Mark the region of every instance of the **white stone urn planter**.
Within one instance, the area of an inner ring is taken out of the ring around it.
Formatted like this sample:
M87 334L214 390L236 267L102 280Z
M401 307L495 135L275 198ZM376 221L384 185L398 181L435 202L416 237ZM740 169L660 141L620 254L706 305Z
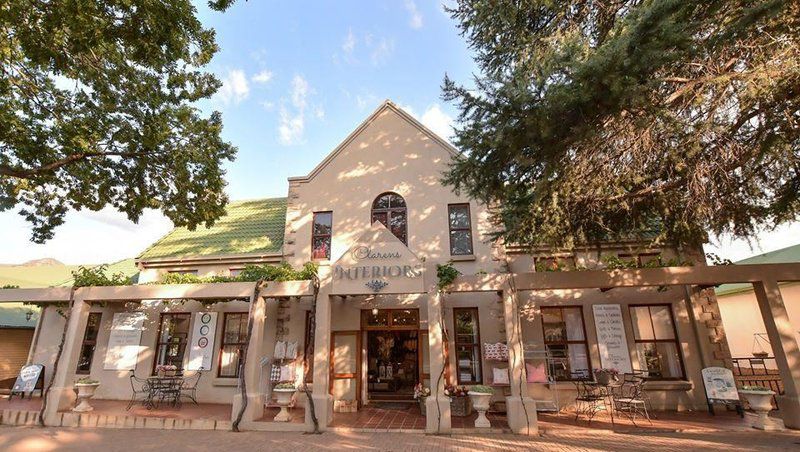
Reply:
M289 422L291 419L291 415L288 410L288 407L291 403L296 390L293 388L284 388L280 389L272 389L276 397L276 402L280 407L280 412L272 420L276 422Z
M80 412L88 412L93 410L93 408L89 403L89 399L94 396L97 388L100 384L99 382L95 383L75 383L75 387L77 390L78 405L71 411L82 413Z
M473 408L478 412L478 416L475 422L475 428L489 428L492 426L486 416L486 412L489 408L491 398L493 394L489 393L477 392L470 391L468 394L472 402Z
M764 430L768 429L771 424L768 418L768 414L772 409L772 398L776 393L773 391L759 391L743 389L738 391L748 402L751 409L755 412L756 416L755 422L751 424L754 428Z

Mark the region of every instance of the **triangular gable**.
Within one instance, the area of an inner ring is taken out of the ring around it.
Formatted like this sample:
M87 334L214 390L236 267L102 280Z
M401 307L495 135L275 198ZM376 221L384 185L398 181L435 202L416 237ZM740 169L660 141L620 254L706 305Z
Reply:
M372 294L372 293L391 294L424 293L424 265L418 257L380 222L374 222L332 266L332 294L339 295Z
M417 129L433 141L439 144L453 156L459 155L457 149L444 139L432 131L411 115L387 99L352 132L306 176L289 177L289 181L307 181L313 178L319 173L333 160L372 123L386 110L390 110Z

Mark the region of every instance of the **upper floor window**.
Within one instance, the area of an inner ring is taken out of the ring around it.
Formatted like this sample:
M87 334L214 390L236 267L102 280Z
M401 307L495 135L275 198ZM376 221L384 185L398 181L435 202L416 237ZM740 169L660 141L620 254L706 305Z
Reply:
M378 221L384 225L402 242L407 245L407 210L406 203L403 197L395 193L387 192L378 196L373 203L371 214L371 223Z
M637 267L660 266L662 258L661 253L655 252L650 253L619 253L618 256L619 259L624 260L628 262L635 263Z
M312 259L318 260L321 259L330 259L331 253L332 223L332 212L328 211L326 212L314 212L313 216L312 239Z
M470 212L469 204L448 204L449 229L450 251L450 255L472 255L473 253Z

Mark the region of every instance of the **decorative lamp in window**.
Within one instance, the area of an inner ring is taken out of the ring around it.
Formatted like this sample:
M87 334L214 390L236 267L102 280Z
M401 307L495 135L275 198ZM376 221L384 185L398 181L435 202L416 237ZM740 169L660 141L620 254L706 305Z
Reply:
M546 349L553 358L554 365L552 366L554 379L562 381L577 380L586 380L591 378L591 367L585 330L585 326L581 307L573 306L566 306L562 307L541 307L544 344Z
M102 313L89 313L89 315L86 328L77 365L76 374L89 374L91 369L94 353L96 346Z
M473 255L473 249L470 212L469 204L448 204L449 237L450 245L450 255Z
M478 312L478 308L453 308L455 332L455 344L457 376L457 384L482 384L482 374L481 343L480 338Z
M162 313L160 319L156 347L156 356L153 365L153 372L155 375L155 368L160 365L174 365L178 370L183 370L183 362L189 331L190 317L190 313Z
M242 357L246 343L246 338L248 318L248 313L224 313L222 341L219 356L218 376L222 378L234 378L239 376L240 361Z
M663 379L681 379L685 378L679 342L677 336L674 319L670 305L631 305L629 308L640 369L647 372L649 377Z
M326 212L315 212L313 215L312 238L312 259L317 260L321 260L330 259L331 253L332 223L332 212L328 211Z
M407 207L404 198L397 194L392 192L387 192L378 196L373 203L371 213L371 223L378 221L388 228L400 241L407 245Z

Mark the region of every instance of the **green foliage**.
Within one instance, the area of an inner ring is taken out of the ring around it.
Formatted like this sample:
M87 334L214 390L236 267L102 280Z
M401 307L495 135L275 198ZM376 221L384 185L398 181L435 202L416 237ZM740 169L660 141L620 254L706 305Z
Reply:
M87 377L83 377L78 379L75 383L78 384L85 384L90 385L99 384L100 382L91 378Z
M8 284L1 286L0 289L18 289L19 287L18 285Z
M68 209L96 211L111 205L136 222L146 208L158 209L178 226L210 225L224 213L226 198L223 164L235 158L236 149L221 138L222 118L218 111L204 118L195 103L213 95L222 84L215 76L202 70L218 50L213 29L203 29L191 0L135 0L131 1L97 0L54 1L36 0L5 0L0 7L0 212L18 207L21 215L32 224L32 240L40 244L53 237L55 228L63 223ZM211 7L224 11L233 1L213 1Z
M271 281L311 280L317 273L318 267L316 263L310 262L305 264L299 269L294 269L288 263L284 262L279 265L249 265L244 268L237 277L239 281L259 281L257 280Z
M685 262L676 258L665 260L663 260L660 256L642 264L640 264L636 258L628 259L621 258L615 255L605 255L601 258L604 268L608 270L623 269L648 268L670 267L683 266L691 266L692 262Z
M495 390L491 387L484 385L476 385L470 387L469 390L471 392L487 394L493 394Z
M492 218L506 243L570 248L578 244L633 238L662 243L696 245L705 241L707 232L745 237L762 228L797 219L800 214L800 89L800 3L782 0L734 1L675 0L599 2L534 0L523 2L508 0L458 0L450 11L475 54L480 74L469 88L444 79L444 99L455 103L460 111L454 142L464 153L447 172L443 181L496 209Z
M721 257L714 253L706 253L705 255L707 259L711 264L715 266L724 265L733 265L733 262L729 259L725 258L721 258Z
M443 290L447 287L450 286L461 273L454 266L453 262L451 261L444 264L437 264L436 268L437 270L438 285L439 290Z
M121 273L113 274L109 276L107 273L107 264L88 268L81 266L77 270L72 272L74 282L73 287L109 286L123 286L132 284L130 278Z
M310 262L305 264L299 269L295 269L285 261L278 265L248 265L236 276L216 276L200 277L194 274L182 273L168 273L163 276L157 284L188 284L211 283L236 282L276 281L311 280L317 272L317 264Z

